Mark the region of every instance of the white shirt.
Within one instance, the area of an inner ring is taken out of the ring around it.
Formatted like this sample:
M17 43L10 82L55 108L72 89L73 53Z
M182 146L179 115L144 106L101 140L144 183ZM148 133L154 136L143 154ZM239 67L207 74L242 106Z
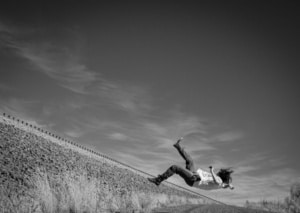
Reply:
M214 181L212 174L201 169L198 169L197 172L199 175L201 179L200 181L196 181L193 185L193 187L194 187L205 190L211 190L218 189L222 188L222 184L219 184ZM222 180L218 177L216 177L217 181L221 183L222 183Z

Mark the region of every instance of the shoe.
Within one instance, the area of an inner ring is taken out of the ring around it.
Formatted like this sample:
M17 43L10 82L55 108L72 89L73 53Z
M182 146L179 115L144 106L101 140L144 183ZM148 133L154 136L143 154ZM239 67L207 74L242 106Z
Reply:
M180 145L180 143L183 139L183 137L182 137L179 139L178 140L173 146L176 148L178 148Z
M160 185L161 181L162 180L158 177L154 178L147 178L148 180L158 186Z

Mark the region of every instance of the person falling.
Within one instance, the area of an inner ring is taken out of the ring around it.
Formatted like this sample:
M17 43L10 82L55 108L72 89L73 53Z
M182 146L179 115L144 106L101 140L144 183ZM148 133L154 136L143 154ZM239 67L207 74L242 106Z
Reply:
M189 154L182 148L180 143L184 138L180 138L173 146L175 147L186 162L186 169L183 168L177 165L173 165L162 174L154 178L148 178L149 181L159 186L162 182L170 177L175 174L177 174L184 179L187 185L201 189L206 190L210 190L223 189L230 188L232 191L234 188L232 184L232 179L231 174L234 171L230 169L221 169L215 174L213 166L209 166L210 172L205 171L199 168L196 172L193 160Z

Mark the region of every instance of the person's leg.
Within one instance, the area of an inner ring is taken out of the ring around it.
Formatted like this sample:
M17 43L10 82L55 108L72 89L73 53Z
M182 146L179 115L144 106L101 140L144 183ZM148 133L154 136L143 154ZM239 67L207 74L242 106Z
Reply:
M194 163L192 157L185 151L183 147L182 148L180 143L182 139L182 138L178 140L173 146L177 149L179 153L183 158L186 162L186 169L192 172L195 172Z
M164 173L155 178L148 178L149 181L154 183L157 185L158 185L163 181L167 179L172 176L172 175L177 174L185 180L185 181L189 186L193 186L194 180L195 180L192 172L181 167L176 165L172 165L174 166L169 167Z

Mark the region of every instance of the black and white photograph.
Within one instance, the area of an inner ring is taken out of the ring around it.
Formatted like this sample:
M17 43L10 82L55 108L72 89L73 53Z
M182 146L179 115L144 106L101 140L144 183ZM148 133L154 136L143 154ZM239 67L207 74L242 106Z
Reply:
M0 6L0 213L222 213L257 212L300 213L300 11L297 1L114 1L71 1L3 0Z

